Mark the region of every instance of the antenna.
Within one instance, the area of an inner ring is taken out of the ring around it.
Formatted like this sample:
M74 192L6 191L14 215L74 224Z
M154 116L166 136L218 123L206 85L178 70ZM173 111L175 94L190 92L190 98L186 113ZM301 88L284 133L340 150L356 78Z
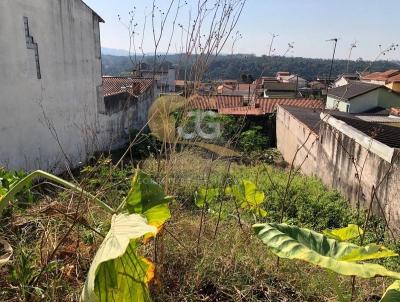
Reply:
M329 76L326 83L327 91L328 89L328 81L330 81L332 74L333 65L335 57L336 51L337 43L339 39L340 38L333 38L325 41L328 42L334 42L334 47L332 59L330 69Z
M352 52L354 48L357 48L357 40L356 40L350 45L350 49L348 59L346 72L348 73L349 71L349 66L351 58Z

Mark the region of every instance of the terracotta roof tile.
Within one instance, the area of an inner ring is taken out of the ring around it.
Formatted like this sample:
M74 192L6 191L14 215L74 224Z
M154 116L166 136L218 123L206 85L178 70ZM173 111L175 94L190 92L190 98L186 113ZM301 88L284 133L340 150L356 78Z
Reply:
M259 98L261 99L257 99L258 104L259 104L261 109L266 113L273 113L276 109L278 105L286 105L296 107L308 108L317 109L323 109L324 105L322 101L314 99L269 99Z
M376 72L366 75L361 78L364 80L369 80L393 82L389 80L391 79L390 78L400 75L400 70L399 70L391 69L393 70L388 70L384 72Z
M243 115L263 115L273 113L276 109L278 105L286 105L298 107L323 109L324 105L322 101L313 99L281 99L259 98L255 99L255 104L245 106L245 98L238 96L227 96L223 95L213 96L203 96L197 95L190 98L188 106L194 109L209 110L215 110L222 114Z
M135 96L140 95L146 92L152 85L153 81L152 79L142 78L118 77L115 77L103 76L103 88L104 96L109 96L127 92Z

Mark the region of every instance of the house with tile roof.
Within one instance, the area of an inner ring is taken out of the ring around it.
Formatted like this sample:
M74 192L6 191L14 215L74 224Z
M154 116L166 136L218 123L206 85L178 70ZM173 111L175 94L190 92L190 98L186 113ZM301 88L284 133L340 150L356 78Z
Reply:
M382 85L368 83L355 81L343 86L330 89L328 92L326 107L328 109L351 113L361 113L379 107L385 108L398 107L400 106L400 94L397 93Z
M376 72L365 75L361 78L362 81L367 83L371 83L375 84L384 85L390 89L400 93L400 70L394 69L383 72Z

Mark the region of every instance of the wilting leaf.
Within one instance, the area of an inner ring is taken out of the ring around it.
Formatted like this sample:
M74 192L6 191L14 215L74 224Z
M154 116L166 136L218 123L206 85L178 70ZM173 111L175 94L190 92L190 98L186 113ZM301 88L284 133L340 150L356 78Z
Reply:
M265 203L265 196L264 192L257 190L256 184L247 180L243 180L238 183L226 189L226 194L231 195L239 201L240 205L243 209L249 209L253 211L257 215L264 217L268 214L266 211L260 208L261 204Z
M132 182L131 188L126 199L126 208L131 215L132 213L145 215L149 224L158 227L162 226L171 216L168 204L173 198L165 195L162 187L154 181L152 180L150 176L138 170L137 170Z
M196 200L195 202L197 207L202 208L204 207L207 202L209 204L215 201L218 198L219 194L219 189L217 188L207 188L201 187L196 193Z
M91 265L85 285L82 293L81 300L85 302L90 301L138 301L150 301L149 293L147 284L151 279L153 275L154 267L147 261L137 256L136 251L136 240L149 233L157 233L157 228L148 224L145 218L140 215L134 214L121 214L113 216L110 230L97 252Z
M345 242L341 242L328 238L322 234L310 230L284 224L269 223L265 224L259 224L252 226L259 238L270 248L273 253L282 258L303 260L310 263L346 276L356 276L364 278L371 278L377 276L388 276L396 279L400 279L400 273L390 271L378 264L348 262L348 261L341 260L356 250L360 251L361 247L351 243Z
M380 301L381 302L399 302L400 300L400 281L395 281L392 285L388 287L384 295Z
M13 250L10 244L4 239L0 238L0 244L2 247L0 250L4 251L2 252L4 253L0 254L0 267L8 263L13 253Z
M324 230L323 232L327 237L340 241L348 241L360 237L365 232L357 225L353 224L349 224L347 227L338 229L330 230Z

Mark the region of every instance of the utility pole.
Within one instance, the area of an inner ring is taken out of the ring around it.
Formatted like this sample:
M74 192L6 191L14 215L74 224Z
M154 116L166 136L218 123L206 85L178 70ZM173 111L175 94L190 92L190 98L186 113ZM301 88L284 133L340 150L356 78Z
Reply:
M329 76L327 80L327 83L325 84L328 84L328 81L330 81L332 74L333 65L335 57L336 51L337 43L339 39L337 38L332 38L334 39L325 40L328 42L332 41L333 43L334 41L334 48L331 64L330 69ZM328 89L328 85L325 86L327 86L327 90Z
M278 36L280 35L278 35L274 33L270 35L272 35L272 38L269 49L268 56L271 56L272 46L273 48L273 43L276 37L277 38Z

